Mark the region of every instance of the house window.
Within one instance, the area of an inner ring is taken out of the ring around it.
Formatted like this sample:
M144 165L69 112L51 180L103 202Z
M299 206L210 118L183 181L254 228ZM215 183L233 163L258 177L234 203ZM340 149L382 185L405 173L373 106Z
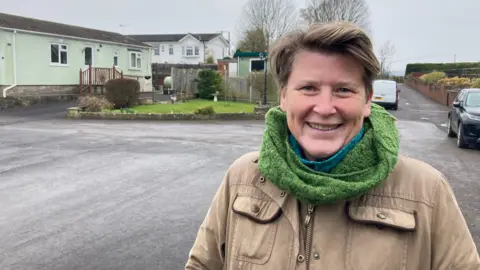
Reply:
M51 44L51 63L54 64L60 64L64 65L68 64L68 47L67 45L57 44Z
M197 46L195 46L195 55L198 56L199 54L199 47Z
M193 56L193 47L191 46L187 46L186 49L186 56Z
M258 71L263 71L265 66L265 61L263 60L251 60L250 66L250 70L253 72Z
M174 55L174 50L173 45L169 45L169 55Z
M159 49L159 45L155 46L153 49L154 55L159 55L159 51L160 53Z
M140 52L130 52L130 68L135 69L141 69L142 65L142 53Z
M164 52L164 45L162 45L161 48L162 52Z
M113 58L114 66L118 66L118 51L115 51L114 54Z

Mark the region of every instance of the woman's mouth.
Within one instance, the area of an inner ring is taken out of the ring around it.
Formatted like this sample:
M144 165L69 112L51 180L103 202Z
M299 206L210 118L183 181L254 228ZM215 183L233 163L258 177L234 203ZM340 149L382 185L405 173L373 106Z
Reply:
M332 131L337 129L343 124L319 124L308 122L306 124L313 129L321 131Z

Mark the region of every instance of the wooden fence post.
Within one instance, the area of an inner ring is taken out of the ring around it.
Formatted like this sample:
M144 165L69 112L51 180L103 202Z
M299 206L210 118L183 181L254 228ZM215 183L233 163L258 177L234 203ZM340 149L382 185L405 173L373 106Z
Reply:
M93 93L92 92L92 68L90 63L89 65L88 71L89 75L89 94Z

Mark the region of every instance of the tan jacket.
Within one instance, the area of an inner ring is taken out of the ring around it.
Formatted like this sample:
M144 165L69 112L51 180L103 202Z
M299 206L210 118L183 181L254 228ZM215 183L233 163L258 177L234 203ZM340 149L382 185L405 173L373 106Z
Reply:
M257 168L258 152L244 155L233 163L225 177L198 232L196 240L189 254L186 269L304 269L353 270L416 270L439 269L480 270L480 261L477 249L449 185L442 174L423 162L402 156L387 180L364 196L352 201L314 207L300 204L295 198L279 189L261 175Z

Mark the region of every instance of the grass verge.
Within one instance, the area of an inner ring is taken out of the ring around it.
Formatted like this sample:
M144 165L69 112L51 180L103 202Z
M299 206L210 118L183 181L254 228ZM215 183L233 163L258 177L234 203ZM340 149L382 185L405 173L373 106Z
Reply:
M199 99L195 100L189 100L184 103L170 104L163 104L141 105L129 108L137 113L146 113L165 114L176 113L193 114L195 109L208 106L212 106L216 114L227 113L253 113L254 111L255 104L248 103L221 101L215 102L207 100L202 100ZM120 110L113 110L113 112L120 112Z

